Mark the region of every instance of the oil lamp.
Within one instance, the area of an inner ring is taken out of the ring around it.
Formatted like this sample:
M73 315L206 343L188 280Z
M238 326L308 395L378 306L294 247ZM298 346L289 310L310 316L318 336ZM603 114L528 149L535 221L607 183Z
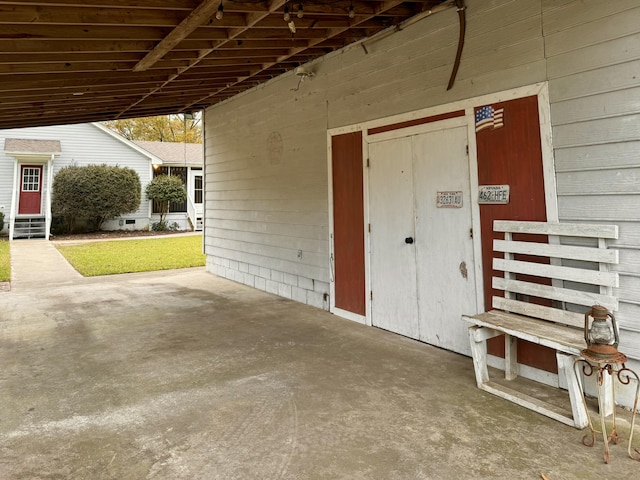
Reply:
M590 310L585 313L584 336L587 348L581 352L585 358L599 362L606 362L625 363L627 357L618 351L619 337L617 324L614 315L605 308L599 305L594 305ZM594 320L589 322L590 317Z

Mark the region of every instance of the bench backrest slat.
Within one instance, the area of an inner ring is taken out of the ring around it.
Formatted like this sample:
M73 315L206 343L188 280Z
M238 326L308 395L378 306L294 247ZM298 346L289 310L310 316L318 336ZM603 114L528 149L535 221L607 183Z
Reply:
M493 263L494 270L530 275L547 278L570 281L608 287L618 287L618 277L617 273L560 266L536 263L514 260L509 260L494 258Z
M492 284L493 288L499 290L503 290L524 295L542 298L589 307L598 304L612 311L618 311L618 299L614 296L601 294L558 287L502 278L498 277L493 277Z
M493 240L493 247L494 251L557 258L594 262L602 262L612 264L619 264L619 259L618 250L553 244L528 242L497 240Z
M618 227L614 225L577 224L496 220L494 224L494 231L504 233L504 240L496 239L493 244L494 250L505 258L493 258L493 270L504 272L502 276L494 276L492 283L493 289L504 291L504 297L494 295L492 302L493 308L575 327L584 327L584 314L570 310L587 311L591 305L601 305L614 312L618 309L618 301L612 289L619 286L618 273L609 271L610 267L619 263L618 250L607 248L607 240L618 239ZM590 239L586 244L591 246L576 246L576 242L583 244L581 238ZM564 237L571 237L570 245L560 241ZM515 234L529 234L518 238L514 241ZM543 280L530 279L529 275Z
M577 313L573 312L526 302L518 301L501 297L493 297L494 304L494 308L531 317L533 317L561 324L582 328L584 325L584 314Z
M494 231L505 232L563 236L570 237L582 237L593 238L618 239L618 225L612 225L575 224L563 223L529 222L519 221L497 220L494 223Z

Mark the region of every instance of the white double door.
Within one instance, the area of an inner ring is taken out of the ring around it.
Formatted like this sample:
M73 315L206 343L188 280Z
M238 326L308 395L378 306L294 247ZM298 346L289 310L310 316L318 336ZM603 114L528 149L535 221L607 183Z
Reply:
M461 319L461 314L476 313L477 306L469 167L467 148L467 126L459 126L369 143L369 189L370 247L371 321L373 325L453 351L469 354L467 326ZM462 192L462 208L438 208L437 203L438 192Z

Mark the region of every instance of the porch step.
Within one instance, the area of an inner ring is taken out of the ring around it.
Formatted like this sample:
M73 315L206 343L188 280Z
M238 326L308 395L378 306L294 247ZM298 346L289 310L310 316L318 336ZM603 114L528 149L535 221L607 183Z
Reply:
M37 217L23 217L15 219L14 224L13 239L25 238L27 239L36 238L46 238L46 224L45 217Z

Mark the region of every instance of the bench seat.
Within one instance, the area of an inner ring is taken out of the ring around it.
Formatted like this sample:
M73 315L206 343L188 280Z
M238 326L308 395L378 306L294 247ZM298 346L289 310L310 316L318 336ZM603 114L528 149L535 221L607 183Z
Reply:
M463 316L463 319L477 325L514 336L533 343L540 344L553 349L573 355L579 355L580 351L585 348L584 333L582 329L574 328L520 315L497 310L493 310L471 317Z

